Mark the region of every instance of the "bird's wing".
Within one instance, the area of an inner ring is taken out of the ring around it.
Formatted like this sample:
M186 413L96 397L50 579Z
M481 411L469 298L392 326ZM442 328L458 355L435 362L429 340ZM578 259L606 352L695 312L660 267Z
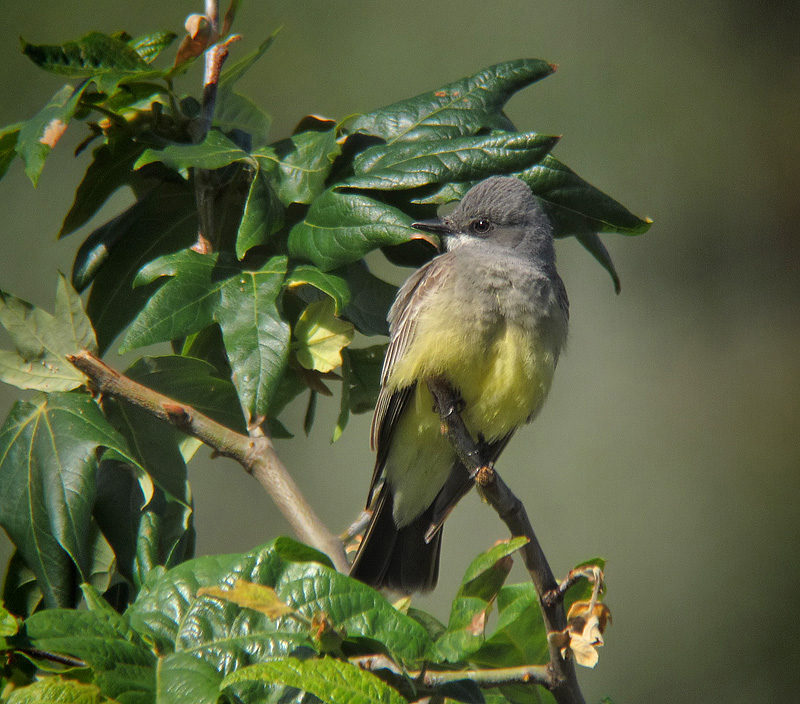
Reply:
M427 300L439 290L448 277L450 254L441 254L412 274L401 287L389 313L390 339L381 374L381 387L371 425L371 448L377 451L376 463L369 494L368 505L381 478L392 435L399 419L414 389L414 384L390 391L388 384L394 364L405 354L415 334L417 316L424 307Z

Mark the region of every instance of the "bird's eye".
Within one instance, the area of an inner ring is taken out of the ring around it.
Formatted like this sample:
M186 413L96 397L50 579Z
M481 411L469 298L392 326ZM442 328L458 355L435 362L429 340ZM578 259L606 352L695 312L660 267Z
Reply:
M487 233L491 229L492 225L491 221L485 218L478 218L471 223L471 227L473 231L479 234L483 234Z

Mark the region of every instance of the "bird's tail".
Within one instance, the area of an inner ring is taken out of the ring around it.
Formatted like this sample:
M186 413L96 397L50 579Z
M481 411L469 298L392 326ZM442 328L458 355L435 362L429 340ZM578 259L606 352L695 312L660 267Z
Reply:
M438 581L439 560L442 532L440 529L427 543L424 537L431 524L434 506L425 511L411 523L401 528L397 528L393 515L393 492L391 486L385 482L379 492L370 524L350 570L350 575L376 588L386 588L406 594L431 590Z

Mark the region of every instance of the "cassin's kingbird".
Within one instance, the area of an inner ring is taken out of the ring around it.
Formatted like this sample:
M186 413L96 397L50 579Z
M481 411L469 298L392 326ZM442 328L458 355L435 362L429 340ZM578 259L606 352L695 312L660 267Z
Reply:
M560 352L567 337L568 301L564 285L556 270L552 230L544 212L525 183L512 177L492 177L474 186L450 215L438 222L414 223L415 228L442 235L446 250L414 273L402 286L389 313L390 341L382 371L381 388L372 423L371 444L378 454L367 505L378 490L373 516L351 569L351 575L371 585L408 593L431 589L437 583L442 522L472 484L444 432L425 380L442 378L459 395L463 421L481 449L483 462L494 462L517 428L536 417L548 392Z

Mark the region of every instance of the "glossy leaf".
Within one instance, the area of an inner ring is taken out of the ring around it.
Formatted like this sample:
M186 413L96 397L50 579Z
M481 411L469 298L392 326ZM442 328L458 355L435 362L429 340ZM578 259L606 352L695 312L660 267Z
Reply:
M469 137L375 146L362 153L354 162L355 175L342 183L339 187L388 190L413 188L434 183L467 180L480 180L494 174L517 171L538 163L557 143L559 138L535 133L501 133L482 137Z
M22 52L40 67L48 71L73 78L86 78L95 77L105 72L126 73L133 74L150 70L149 65L135 49L119 39L97 32L91 32L79 40L67 42L61 45L34 45L22 40Z
M286 256L273 257L258 271L243 271L228 281L221 291L221 298L213 317L221 327L226 350L232 369L232 378L237 390L242 407L250 420L266 416L288 360L290 328L278 312L277 303L282 287L287 265Z
M293 345L296 352L298 362L305 368L315 370L323 373L331 371L342 364L341 351L352 342L354 334L354 325L335 316L333 299L325 298L308 306L295 325L293 333L296 341Z
M78 104L86 84L76 89L67 84L53 96L45 107L32 118L21 124L15 149L25 163L25 172L35 187L41 175L46 157L62 136L69 122L77 110Z
M92 281L92 287L87 304L87 311L95 328L101 352L106 350L113 340L136 316L149 300L158 284L133 288L133 281L142 266L162 255L190 246L197 237L196 204L194 192L188 185L164 183L139 201L121 215L92 233L76 256L72 278L77 288Z
M410 228L413 219L398 209L358 193L337 191L330 189L313 201L305 220L294 226L289 235L289 251L292 256L313 262L324 272L358 260L370 251L383 246L404 243L421 235Z
M310 203L323 192L335 158L341 153L341 147L336 138L335 129L324 131L311 130L299 133L259 153L254 153L255 157L277 164L276 176L278 184L278 194L282 202L286 205L293 203Z
M220 688L223 677L217 667L192 653L171 653L160 659L156 681L156 703L161 704L183 704L189 702L193 704L216 704L220 697Z
M333 659L316 659L300 660L293 657L262 663L238 670L226 678L222 683L223 687L244 682L261 681L273 684L287 685L309 693L328 704L340 704L344 702L351 704L406 704L406 699L375 675L347 662Z
M253 175L236 237L236 256L241 260L251 248L268 242L274 234L282 228L284 221L284 210L273 191L270 181L263 174L261 169L257 169Z
M248 154L218 130L210 130L203 142L196 144L176 144L168 146L162 150L146 149L133 165L134 170L154 162L160 162L169 168L185 174L188 168L215 169L220 168L237 161L253 160Z
M74 201L64 220L58 236L62 237L71 233L86 223L103 205L116 190L132 181L137 175L131 172L134 163L144 150L143 146L129 139L112 140L93 151L93 161L89 166L76 192Z
M0 522L16 546L25 562L34 571L48 607L73 605L76 597L71 571L72 563L84 581L88 580L91 564L91 516L95 491L96 453L99 447L106 447L130 458L124 439L107 423L95 401L87 395L76 393L57 393L37 396L31 401L19 401L14 405L0 433Z
M135 287L148 284L162 277L168 277L166 282L150 297L142 311L132 324L122 344L122 351L151 344L180 338L203 329L215 321L214 316L220 301L221 291L232 277L240 273L240 269L230 257L218 254L200 254L190 249L163 256L142 268L134 282Z
M380 109L360 117L352 123L351 130L381 137L388 142L440 139L450 139L474 134L483 128L494 124L504 105L515 92L551 74L555 67L539 59L520 59L494 65L474 75L446 85L441 88Z
M83 309L81 299L62 276L59 281L56 297L55 316L0 290L0 323L7 331L16 349L16 353L0 350L0 380L21 388L48 391L69 391L85 383L83 375L65 359L67 354L74 354L83 349L95 352L97 348L93 328Z
M240 130L251 136L253 148L259 148L266 144L272 121L269 115L248 98L232 91L222 91L218 93L213 122L213 126L226 133L235 130Z
M285 286L290 290L295 290L299 287L308 286L326 294L333 300L335 307L334 311L336 315L340 315L344 309L350 302L350 291L347 279L330 272L323 272L315 266L301 264L295 267L285 280Z

